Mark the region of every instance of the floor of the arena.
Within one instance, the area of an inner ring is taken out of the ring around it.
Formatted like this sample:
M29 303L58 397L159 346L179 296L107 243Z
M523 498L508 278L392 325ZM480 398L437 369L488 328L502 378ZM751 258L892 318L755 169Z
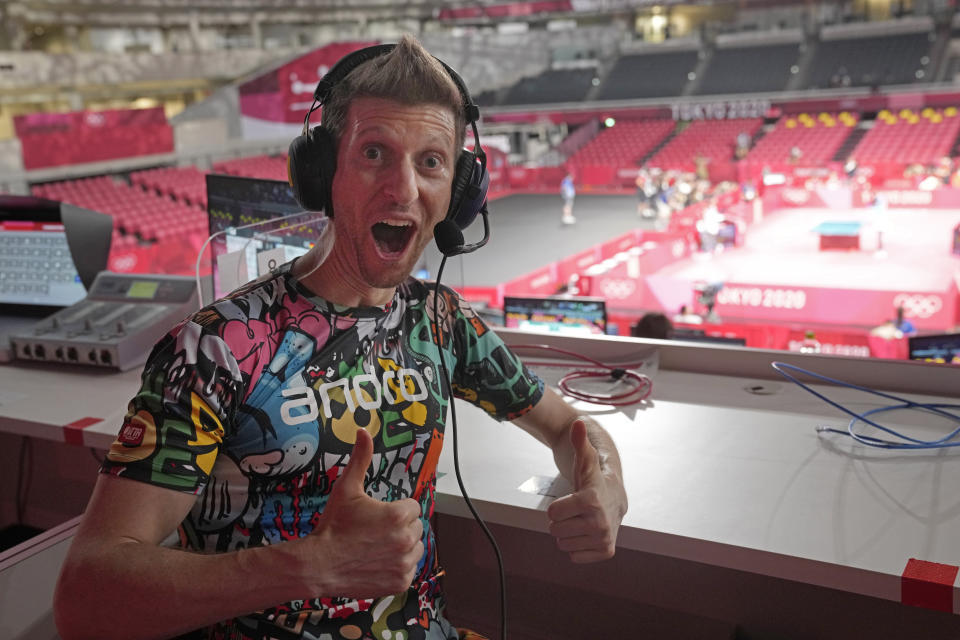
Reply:
M690 282L704 281L878 290L944 291L960 276L960 257L951 254L951 237L960 217L959 211L912 209L809 209L786 209L770 212L747 230L742 246L709 256L698 254L665 267L657 274ZM576 224L562 225L559 195L509 195L490 203L491 238L488 245L475 253L448 261L443 281L453 286L484 287L500 284L637 228L653 229L653 223L637 216L634 196L578 195L575 205ZM812 231L820 222L853 221L861 222L860 251L821 251L817 234ZM434 276L440 255L432 245L426 253L427 267ZM477 239L481 226L478 221L468 232L468 242Z
M486 287L501 284L637 228L653 228L653 223L637 217L636 198L632 196L604 195L577 195L574 208L575 224L565 226L561 221L561 199L559 195L537 195L523 194L503 197L489 202L490 238L487 246L471 254L448 260L442 280L451 286ZM424 254L431 277L435 277L441 256L432 243ZM467 242L473 242L482 237L482 225L479 219L465 233Z
M697 280L867 290L945 291L951 285L960 265L960 259L951 253L952 230L960 219L958 212L945 210L893 209L882 211L867 209L809 209L776 210L748 229L742 246L704 259L700 256L673 264L661 270L661 274L692 281ZM860 250L819 250L819 236L811 230L820 223L837 221L861 222Z

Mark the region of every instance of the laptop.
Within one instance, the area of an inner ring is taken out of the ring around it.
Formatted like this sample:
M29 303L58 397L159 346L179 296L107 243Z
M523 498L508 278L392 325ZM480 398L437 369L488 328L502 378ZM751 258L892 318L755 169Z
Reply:
M12 357L9 336L30 327L55 312L82 300L97 274L106 268L113 225L111 216L71 205L41 198L0 194L0 362L10 361Z

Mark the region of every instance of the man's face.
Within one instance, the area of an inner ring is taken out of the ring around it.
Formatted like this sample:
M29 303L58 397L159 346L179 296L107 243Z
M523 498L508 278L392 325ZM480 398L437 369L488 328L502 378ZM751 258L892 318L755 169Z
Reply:
M449 108L431 104L410 106L379 98L357 98L350 104L337 153L337 167L332 184L332 198L335 215L336 241L333 253L346 281L355 287L392 288L403 282L411 273L427 243L432 239L434 225L444 218L449 205L451 186L457 159L454 115Z

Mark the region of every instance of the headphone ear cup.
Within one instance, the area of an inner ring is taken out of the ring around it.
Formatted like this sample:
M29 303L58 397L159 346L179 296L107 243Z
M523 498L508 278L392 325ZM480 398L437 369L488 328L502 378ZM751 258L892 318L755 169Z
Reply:
M332 217L333 213L330 198L330 187L336 166L336 156L332 139L328 131L320 125L310 130L307 135L300 135L291 142L288 151L288 179L298 203L307 211L324 211L328 217Z
M489 176L475 154L465 150L460 154L457 163L456 173L453 180L450 204L447 214L446 219L454 222L457 228L463 230L470 226L485 203L489 182Z

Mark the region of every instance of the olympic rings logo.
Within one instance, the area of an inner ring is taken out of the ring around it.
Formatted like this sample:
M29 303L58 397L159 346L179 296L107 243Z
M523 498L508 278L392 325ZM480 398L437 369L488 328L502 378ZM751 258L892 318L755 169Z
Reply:
M785 201L792 204L799 205L805 204L809 202L811 198L811 194L806 189L796 188L787 188L782 191L782 196Z
M893 300L894 307L898 308L902 306L904 309L904 315L908 317L929 318L939 312L943 307L943 302L940 296L931 294L930 295L899 293Z
M137 266L137 257L133 254L128 254L124 255L120 255L112 260L109 266L111 270L122 273L131 271Z
M615 279L607 279L602 282L601 289L605 297L615 299L624 299L633 294L636 290L636 284L633 280Z

